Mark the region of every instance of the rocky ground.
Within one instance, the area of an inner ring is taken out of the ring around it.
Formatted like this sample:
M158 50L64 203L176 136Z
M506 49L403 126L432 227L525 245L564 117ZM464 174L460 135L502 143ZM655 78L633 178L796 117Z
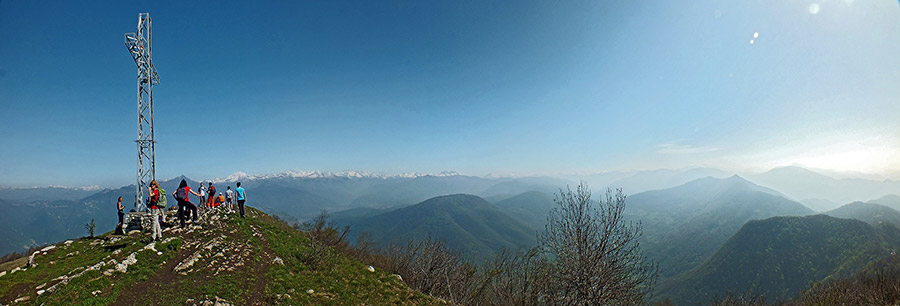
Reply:
M178 226L166 227L163 232L164 239L153 242L148 233L133 231L124 236L107 234L96 238L83 238L49 246L17 261L0 265L0 305L28 304L157 305L214 305L347 304L389 305L400 304L441 304L441 302L414 291L389 274L348 258L333 249L323 253L313 253L304 234L254 209L250 209L246 219L220 209L202 214L199 222L183 227ZM169 212L168 221L175 221L174 213Z

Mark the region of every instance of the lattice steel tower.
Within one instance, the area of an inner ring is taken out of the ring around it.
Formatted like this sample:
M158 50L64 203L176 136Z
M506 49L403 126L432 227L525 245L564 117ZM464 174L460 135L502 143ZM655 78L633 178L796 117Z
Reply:
M137 85L138 91L137 108L138 112L138 137L135 141L137 145L137 173L135 201L138 211L146 210L146 203L144 203L144 195L151 180L155 180L155 143L153 123L153 85L159 84L159 77L152 62L151 53L151 20L148 13L139 13L137 32L125 34L125 45L131 54L138 69Z

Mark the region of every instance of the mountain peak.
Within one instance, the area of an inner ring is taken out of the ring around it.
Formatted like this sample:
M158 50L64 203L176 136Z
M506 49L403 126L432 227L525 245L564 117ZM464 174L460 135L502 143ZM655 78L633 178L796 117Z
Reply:
M473 260L481 260L493 255L498 250L502 248L513 249L533 246L535 242L533 230L525 224L501 211L498 207L475 195L461 193L434 197L414 205L401 208L365 218L352 224L358 233L369 232L376 244L387 247L394 241L409 239L435 238L445 241L450 248L460 251L467 258Z
M753 184L744 178L736 174L733 175L725 179L727 180L737 182L743 182L751 184Z
M860 220L873 225L880 224L885 222L896 225L900 225L900 212L890 207L880 204L872 202L867 202L855 201L832 210L824 213L824 214L835 217Z
M761 187L749 181L738 175L733 175L726 178L707 177L694 180L683 185L684 186L692 185L694 186L708 188L730 188L741 187L758 188Z
M494 205L480 197L474 195L461 193L459 194L453 194L434 197L412 206L414 207L425 208L454 209L463 207L467 208L490 207Z
M785 166L773 168L764 173L772 174L791 175L807 175L817 177L824 177L828 178L828 176L799 165L788 165L790 166Z
M790 198L778 191L767 187L761 186L738 175L733 175L730 177L721 179L712 177L708 177L696 180L688 183L682 186L690 186L704 190L719 190L720 192L731 191L754 191L761 192L789 199Z
M733 175L726 178L705 177L697 179L675 187L636 194L632 198L638 195L647 194L666 194L673 195L677 194L686 201L691 202L701 201L699 197L708 198L712 198L723 194L727 194L751 192L760 192L786 198L786 196L775 190L761 186L749 181L738 175Z
M840 219L825 215L813 215L800 217L790 217L782 216L750 221L745 224L707 260L700 266L688 273L677 282L666 284L670 296L677 297L675 303L688 305L699 304L709 304L712 297L723 296L728 292L740 292L749 288L778 300L790 299L800 293L813 282L817 282L846 273L863 269L867 263L889 256L898 242L897 236L881 234L879 229L857 220ZM895 232L895 228L889 228L884 233ZM810 270L809 265L816 267Z
M894 194L888 194L876 199L869 201L870 202L878 202L889 201L900 202L900 195Z

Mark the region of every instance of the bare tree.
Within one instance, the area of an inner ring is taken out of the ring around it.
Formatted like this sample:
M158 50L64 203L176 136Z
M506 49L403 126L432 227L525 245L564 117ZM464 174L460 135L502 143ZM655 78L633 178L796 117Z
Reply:
M479 276L482 283L487 286L468 305L523 305L541 305L539 294L543 285L550 283L543 276L544 268L548 262L537 247L532 249L515 251L501 249L494 258L484 266Z
M444 242L436 239L429 238L415 241L409 240L405 244L393 243L383 254L386 260L383 264L385 269L400 274L407 285L427 294L461 304L468 304L481 292L476 275L476 268L463 260L459 253L450 249Z
M85 224L85 229L89 232L90 238L93 238L94 236L96 225L96 224L93 218L92 217L91 222Z
M328 221L330 216L326 210L322 210L311 222L305 222L298 227L300 229L306 232L310 239L325 246L336 247L346 243L344 239L345 239L350 230L350 226L346 226L342 229L338 228L334 221Z
M582 181L574 192L569 187L556 195L555 201L558 205L551 212L544 232L539 235L539 245L549 260L546 271L549 282L542 296L544 303L562 305L591 305L640 304L650 297L652 286L658 277L658 266L647 259L640 250L638 239L642 233L642 225L624 221L625 197L621 189L607 191L605 201L596 202L591 200L591 192Z
M304 232L309 240L308 247L310 251L307 255L302 257L301 261L310 266L319 266L325 263L326 255L330 249L338 249L345 253L350 249L349 244L344 240L349 232L349 225L340 230L333 221L328 221L329 215L326 210L322 210L312 221L301 224L295 224L293 227Z

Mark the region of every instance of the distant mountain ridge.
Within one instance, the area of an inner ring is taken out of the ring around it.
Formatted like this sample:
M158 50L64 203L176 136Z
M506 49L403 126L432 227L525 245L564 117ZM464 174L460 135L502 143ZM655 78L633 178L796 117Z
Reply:
M0 187L0 192L7 190L17 190L40 189L45 188L50 189L63 189L74 190L89 191L87 192L102 190L103 188L97 185L83 186L76 186L54 185L49 185L45 186L41 186L21 187Z
M847 203L857 201L864 201L888 194L895 193L900 189L900 181L888 180L879 181L862 178L836 178L805 168L797 166L786 166L772 169L763 173L747 176L750 180L758 184L776 189L795 200L818 199L828 200L833 206L815 207L819 211L826 211L836 208L841 205L835 203Z
M362 171L358 171L348 170L336 172L325 172L317 170L289 170L282 172L256 175L252 175L242 172L237 172L223 178L216 178L208 180L217 183L222 183L242 181L263 180L277 178L413 178L429 176L441 177L450 176L456 176L461 174L454 171L445 171L435 174L422 173L418 172L391 174L381 174Z
M373 241L378 245L386 246L394 242L402 243L409 240L433 238L445 241L449 247L461 252L464 256L476 261L490 257L501 248L514 249L534 246L536 242L536 232L528 226L504 213L494 205L477 196L466 194L454 194L431 198L420 203L346 223L338 223L349 226L356 236L362 233L371 233Z
M845 276L864 268L867 264L892 255L900 245L900 230L890 225L874 227L859 220L835 218L824 214L798 217L776 217L748 222L711 257L700 266L673 281L661 284L659 297L667 297L677 304L692 305L697 303L706 304L729 293L752 292L762 294L770 301L782 300L794 297L811 284L835 276Z
M894 194L888 194L876 199L868 201L866 203L873 203L883 205L894 209L900 211L900 195Z
M734 175L734 173L712 168L706 168L702 167L682 170L661 169L648 171L640 171L626 177L621 178L602 186L594 186L605 189L606 187L617 188L621 188L628 193L633 194L646 191L666 189L681 185L699 179L708 177L719 178L725 178Z
M837 218L854 219L859 220L873 225L890 224L900 228L900 212L892 208L882 205L869 202L859 202L859 201L844 205L836 209L823 213Z
M725 179L703 178L673 188L640 193L628 197L625 214L630 220L642 222L644 232L641 241L646 255L652 260L659 262L663 280L696 267L709 257L747 221L785 215L807 215L815 213L803 205L780 196L777 191L756 185L736 175Z
M539 231L543 230L550 212L556 205L554 194L538 191L528 191L495 203L495 206L507 214L521 221L532 228Z
M478 194L483 197L500 197L504 196L508 197L528 192L534 191L546 193L556 193L560 190L569 186L573 187L579 184L575 181L548 177L524 177L506 181L495 184Z
M241 182L247 191L248 204L293 222L308 220L319 214L322 210L337 211L360 208L373 209L397 208L415 204L435 196L458 193L479 194L496 184L514 180L506 178L483 178L458 175L454 173L446 172L439 175L414 175L410 177L394 176L389 177L353 175L349 172L342 175L312 175L302 176L278 175ZM106 189L74 196L70 194L55 194L43 189L27 191L37 194L51 196L42 201L32 201L35 197L25 196L31 204L3 199L10 205L19 205L17 209L3 211L8 213L0 217L8 219L6 232L16 232L8 242L0 245L0 253L23 250L28 247L63 239L72 232L83 232L83 225L94 218L98 229L115 227L116 218L115 205L117 197L122 196L127 211L134 208L134 184L115 189ZM159 182L170 195L184 178L192 188L197 189L200 182L181 176ZM29 234L38 232L37 227L52 228L60 226L48 236ZM234 189L234 183L215 183L218 192L224 192L229 185ZM63 201L53 205L64 209L46 209L46 204L54 201ZM22 223L23 216L31 216L34 226ZM175 205L173 197L167 196L171 205ZM196 198L191 196L193 203L199 204ZM0 234L6 233L0 227Z
M14 188L0 188L0 198L15 202L28 203L38 201L71 200L78 200L103 190L97 186L85 187L46 186L46 187Z
M558 178L548 177L487 177L467 176L452 172L433 174L414 173L391 175L374 174L358 171L325 172L317 171L287 171L272 174L252 175L240 173L214 181L220 192L225 192L227 186L234 188L234 180L241 180L248 193L248 204L293 222L309 220L324 210L334 213L345 211L359 218L368 217L419 203L432 197L459 193L477 195L497 204L513 197L518 197L512 205L500 205L496 208L532 229L542 229L546 211L552 206L552 194L568 185L575 185L579 177ZM0 227L0 235L9 234L5 244L0 243L0 253L23 249L27 247L63 239L62 232L83 232L83 225L93 218L99 228L112 228L116 223L115 199L122 195L126 209L133 209L134 185L112 189L47 187L43 188L0 188L0 198L15 209L6 209L6 230ZM610 185L629 186L624 191L629 197L629 213L638 208L643 197L635 189L665 186L705 174L720 176L728 172L710 168L625 172L611 172L584 176L594 182L590 187L598 196ZM644 221L645 238L653 238L656 233L677 230L671 222L706 224L692 219L694 214L683 214L673 218L651 213ZM191 187L197 189L199 182L182 176L160 181L165 190L172 192L181 179L186 179ZM895 208L900 207L900 202L886 196L881 204ZM771 185L775 190L757 190L768 194L779 194L784 192L779 186ZM710 203L711 198L692 198L693 203ZM679 200L667 202L663 209L674 209ZM688 261L692 265L704 257L698 255ZM698 196L709 196L704 192L693 192ZM752 218L769 216L761 213ZM720 228L711 224L711 231ZM174 206L174 198L168 199ZM27 223L19 219L32 221Z
M15 251L22 252L30 247L61 241L67 238L87 233L84 226L93 219L98 232L104 232L113 229L117 223L116 202L119 196L123 197L123 202L126 212L134 208L135 188L133 184L116 189L105 189L82 198L60 199L45 201L24 201L16 202L5 200L0 200L0 231L0 235L7 237L0 242L0 255ZM159 183L169 193L173 192L184 177L178 177ZM171 206L176 205L175 201L170 195L167 202ZM191 186L199 186L198 182L187 179ZM192 195L192 201L197 202Z

